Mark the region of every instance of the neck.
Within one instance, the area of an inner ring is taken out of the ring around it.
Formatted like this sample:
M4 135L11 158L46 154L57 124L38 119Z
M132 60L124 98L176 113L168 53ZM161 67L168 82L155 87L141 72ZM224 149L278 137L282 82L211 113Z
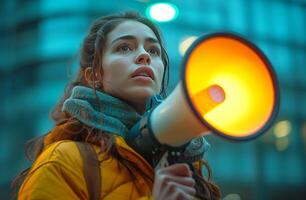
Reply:
M128 102L129 106L130 104L132 108L133 107L137 112L138 113L141 115L144 114L145 110L146 111L145 107L146 109L146 104L142 102L143 103L137 102Z

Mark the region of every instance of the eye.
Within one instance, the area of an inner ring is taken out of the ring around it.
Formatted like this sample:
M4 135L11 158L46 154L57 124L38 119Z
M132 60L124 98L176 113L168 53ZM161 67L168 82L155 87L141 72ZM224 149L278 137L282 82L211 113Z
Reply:
M122 44L118 46L116 50L117 51L122 53L126 53L132 51L132 49L129 44Z
M161 55L160 54L160 52L159 48L155 47L153 47L149 49L148 52L149 53L152 55L157 56Z

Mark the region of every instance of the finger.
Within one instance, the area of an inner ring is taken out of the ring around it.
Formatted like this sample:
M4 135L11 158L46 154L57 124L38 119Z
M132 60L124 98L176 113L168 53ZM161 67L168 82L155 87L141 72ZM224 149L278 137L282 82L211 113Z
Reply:
M174 164L170 166L163 168L160 169L156 171L156 174L167 174L175 176L187 176L191 177L192 176L192 172L189 167L188 164L184 163L177 163L179 164Z
M180 197L177 199L182 200L195 200L195 195L191 195L184 193L181 195L181 199Z
M188 196L193 197L196 195L196 191L195 188L191 187L186 187L188 186L181 185L175 182L171 182L167 184L166 189L166 190L169 195L173 195L178 198L179 197L184 197Z
M195 196L196 192L195 188L186 186L184 185L177 185L177 189L180 190L185 194L192 195L190 196Z
M195 200L195 198L196 200L195 195L190 195L186 193L178 193L176 197L172 198L178 200Z
M163 175L156 176L155 178L160 180L160 182L164 185L171 182L174 182L178 184L183 185L190 187L194 187L195 185L195 180L191 177L185 177L175 176L167 175L163 174Z

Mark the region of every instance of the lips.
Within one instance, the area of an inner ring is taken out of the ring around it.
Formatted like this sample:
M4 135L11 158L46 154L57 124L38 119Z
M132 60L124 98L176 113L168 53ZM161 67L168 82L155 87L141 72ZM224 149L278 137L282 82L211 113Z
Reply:
M131 77L133 78L136 77L148 77L152 79L153 81L154 79L154 74L153 70L150 67L142 66L138 68L132 73Z

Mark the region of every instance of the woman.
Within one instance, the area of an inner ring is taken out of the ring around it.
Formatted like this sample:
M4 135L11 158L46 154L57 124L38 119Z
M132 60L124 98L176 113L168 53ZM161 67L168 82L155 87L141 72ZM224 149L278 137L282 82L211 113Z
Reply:
M166 83L168 79L168 58L162 43L159 31L150 21L134 13L125 13L99 18L95 21L83 43L81 51L80 68L76 79L67 86L63 97L52 112L52 117L56 124L53 130L44 136L31 141L29 145L30 158L34 160L33 167L24 171L16 180L23 181L18 194L18 199L89 199L92 195L92 189L88 185L87 173L83 170L89 165L84 160L87 156L82 156L78 149L79 141L90 146L99 161L99 173L91 176L100 178L101 186L98 196L102 199L193 199L197 197L201 199L218 199L220 195L218 188L201 175L202 162L198 161L192 164L176 164L154 171L151 165L137 152L128 145L125 140L130 128L141 119L141 115L145 112L147 98L158 93L165 96Z

